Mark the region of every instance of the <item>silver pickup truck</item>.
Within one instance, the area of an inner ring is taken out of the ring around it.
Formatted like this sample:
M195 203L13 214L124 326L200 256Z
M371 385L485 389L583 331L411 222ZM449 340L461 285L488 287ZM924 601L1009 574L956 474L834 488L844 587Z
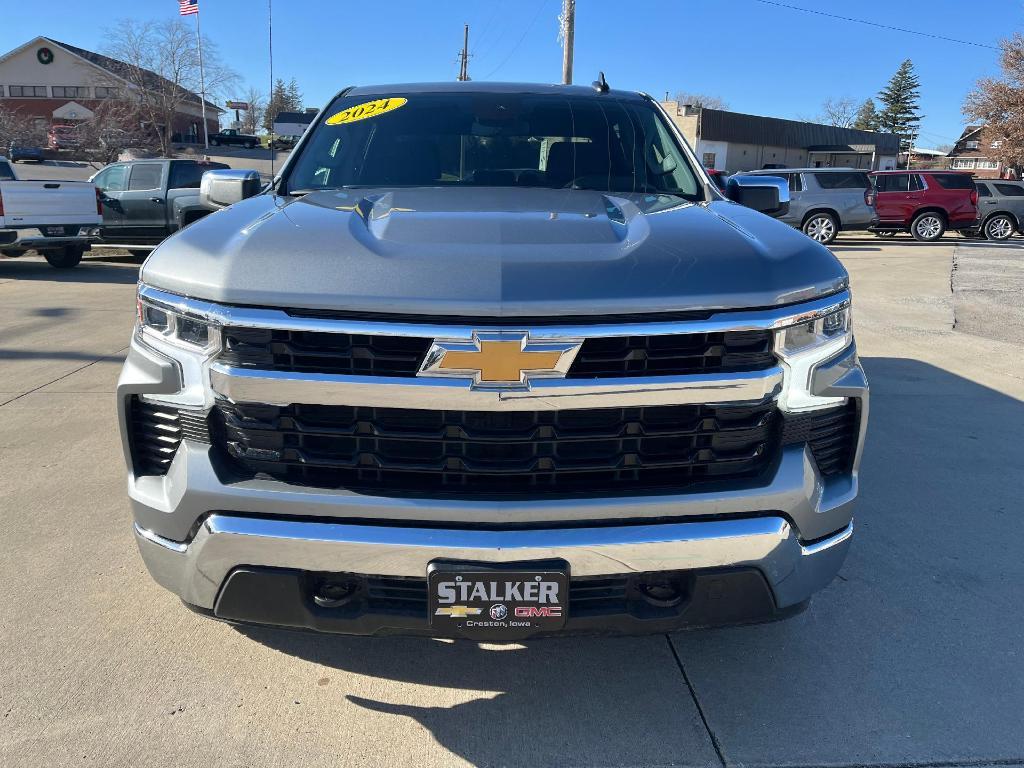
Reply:
M221 620L355 634L408 633L502 641L560 632L646 632L767 620L794 614L836 576L848 549L868 407L868 386L853 341L848 273L825 247L761 212L785 213L788 187L782 179L733 177L722 194L657 103L645 94L609 90L603 80L593 88L468 82L348 88L331 99L268 189L249 171L214 171L203 176L202 200L221 209L161 243L141 269L137 326L116 392L136 540L152 576L196 611Z

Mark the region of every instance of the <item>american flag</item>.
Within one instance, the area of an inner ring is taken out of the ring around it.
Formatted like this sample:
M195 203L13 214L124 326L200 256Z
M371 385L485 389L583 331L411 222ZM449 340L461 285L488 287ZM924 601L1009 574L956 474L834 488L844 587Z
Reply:
M179 0L179 13L183 16L185 15L198 14L199 10L198 4L198 0Z

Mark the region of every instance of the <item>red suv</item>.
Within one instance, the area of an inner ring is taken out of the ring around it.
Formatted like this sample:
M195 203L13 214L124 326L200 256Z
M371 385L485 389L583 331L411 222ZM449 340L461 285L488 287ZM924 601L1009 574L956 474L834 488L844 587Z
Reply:
M962 230L978 226L978 193L971 174L967 172L939 171L884 171L871 174L873 179L876 215L869 229L880 234L894 234L900 231L909 231L916 240L931 242L941 238L946 229Z

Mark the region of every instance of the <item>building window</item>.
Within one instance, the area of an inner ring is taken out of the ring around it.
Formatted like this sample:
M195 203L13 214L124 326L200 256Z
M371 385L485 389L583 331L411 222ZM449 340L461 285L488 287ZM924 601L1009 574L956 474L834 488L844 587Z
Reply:
M710 152L704 152L703 155L703 163L704 167L709 168L715 168L716 157L716 153Z
M112 98L119 98L120 93L118 88L110 87L96 86L94 89L95 96L97 99Z
M950 164L951 169L962 170L974 170L976 162L974 158L954 158Z
M48 96L46 86L22 86L13 85L9 86L9 97L33 97L44 98Z
M999 165L998 161L982 159L979 159L977 162L976 168L980 170L994 170L998 169Z
M1002 140L995 140L991 142L990 147L994 149L998 148L1003 144Z
M965 143L965 148L968 150L977 150L979 147L979 141L975 140L970 140Z
M0 87L0 98L4 97L4 88L1 84Z
M52 94L54 98L88 98L88 88L77 86L52 86Z

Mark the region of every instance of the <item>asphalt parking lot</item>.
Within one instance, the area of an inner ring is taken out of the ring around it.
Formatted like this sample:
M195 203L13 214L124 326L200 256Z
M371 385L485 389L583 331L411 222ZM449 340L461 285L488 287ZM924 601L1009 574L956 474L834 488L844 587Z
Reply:
M114 386L133 322L136 262L95 255L74 270L58 272L37 257L0 261L0 507L4 525L0 575L4 620L0 622L0 766L96 765L515 766L1024 766L1024 508L1021 503L1024 421L1024 246L951 240L935 245L853 236L833 248L852 274L858 347L872 383L871 420L853 548L839 578L795 619L770 625L639 638L543 640L505 647L423 640L325 637L229 627L192 614L150 580L133 544L113 404Z

